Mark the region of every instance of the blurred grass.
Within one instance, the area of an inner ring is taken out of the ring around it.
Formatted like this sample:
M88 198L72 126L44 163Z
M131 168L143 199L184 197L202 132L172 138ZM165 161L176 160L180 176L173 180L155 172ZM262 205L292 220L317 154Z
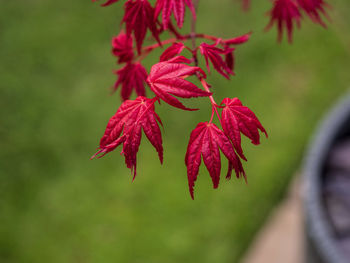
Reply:
M138 157L138 177L132 185L130 173L117 151L100 160L89 161L108 120L120 104L119 95L109 96L109 89L115 78L111 73L115 65L109 52L111 35L118 33L123 4L118 3L108 8L100 8L88 1L78 0L67 3L60 1L28 0L24 1L12 0L0 4L0 100L1 104L0 147L0 262L7 262L203 262L237 262L272 208L280 200L291 177L299 168L306 144L319 119L336 100L348 89L350 82L350 16L350 4L345 0L332 1L334 9L331 13L333 22L327 31L306 21L301 31L296 31L294 45L275 43L276 31L263 33L267 18L262 14L270 8L269 1L255 1L250 13L242 13L237 4L230 0L212 1L201 1L198 16L198 31L228 37L254 31L251 41L236 50L236 76L229 82L214 74L209 78L219 102L224 97L238 97L256 112L269 133L269 140L263 139L260 147L251 146L246 139L244 148L249 161L245 166L249 180L248 187L241 181L222 182L218 190L212 190L206 169L201 169L196 188L196 200L191 202L187 189L186 171L183 160L190 131L200 121L205 121L211 116L206 99L196 100L202 111L189 113L174 109L164 104L156 108L165 125L163 136L165 151L165 164L159 165L156 153L149 143L143 140ZM157 59L151 56L145 63L149 67Z

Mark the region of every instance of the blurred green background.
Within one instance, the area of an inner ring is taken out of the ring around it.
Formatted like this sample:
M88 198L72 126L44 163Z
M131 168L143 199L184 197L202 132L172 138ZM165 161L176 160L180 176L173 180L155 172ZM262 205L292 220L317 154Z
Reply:
M199 121L207 121L210 117L210 109L207 99L194 100L201 110L197 112L186 112L172 108L164 103L157 110L165 125L163 135L165 154L164 166L160 165L155 151L144 136L138 156L138 178L131 184L131 176L118 150L99 160L90 161L89 157L94 153L107 122L120 104L119 94L110 95L110 89L115 80L112 70L118 67L110 53L110 38L118 33L123 11L121 2L104 9L88 1L11 0L2 2L0 9L0 150L0 262L163 262L237 262L249 245L271 210L281 199L291 178L299 169L306 145L319 119L336 100L345 93L350 84L350 5L348 0L329 0L334 7L330 13L333 20L327 31L305 19L301 31L296 31L293 45L277 44L275 28L267 33L262 32L269 19L265 15L272 5L269 1L253 1L251 11L243 14L238 3L231 0L212 1L201 0L198 13L198 31L229 38L254 30L251 40L236 50L236 76L230 82L215 73L209 77L218 101L225 97L239 97L243 103L254 110L269 133L269 139L262 138L262 145L257 147L244 140L244 147L248 162L244 164L248 175L249 185L240 180L222 181L218 190L213 190L207 171L202 167L195 189L196 199L192 201L188 193L184 156L190 132ZM145 64L149 68L158 58L150 55ZM186 23L182 32L187 32L190 25Z

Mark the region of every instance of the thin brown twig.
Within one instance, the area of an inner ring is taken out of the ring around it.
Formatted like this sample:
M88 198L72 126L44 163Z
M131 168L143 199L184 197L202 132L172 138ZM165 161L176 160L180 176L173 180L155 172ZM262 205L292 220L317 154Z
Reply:
M196 17L195 19L192 15L191 24L191 32L192 46L192 53L195 65L196 66L198 66L197 50L196 43ZM199 0L194 0L193 3L195 11L197 14Z

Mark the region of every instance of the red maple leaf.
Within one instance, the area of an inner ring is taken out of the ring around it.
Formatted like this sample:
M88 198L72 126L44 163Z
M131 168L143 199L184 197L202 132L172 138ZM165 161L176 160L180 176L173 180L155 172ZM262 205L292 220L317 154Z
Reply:
M205 73L198 67L194 67L183 64L177 62L189 62L189 60L181 56L179 56L165 62L160 62L152 66L150 73L148 77L147 82L151 88L152 91L160 98L167 103L175 107L186 110L197 110L185 107L175 96L183 98L201 97L210 96L212 93L204 91L200 89L195 85L184 78L193 75L197 73L201 74L205 76Z
M136 164L137 166L136 157L140 144L142 133L142 129L151 143L157 151L161 164L163 161L163 152L161 132L158 123L158 121L161 125L161 121L159 117L155 112L154 105L155 99L150 99L140 96L133 100L128 100L122 103L122 104L115 114L109 121L104 134L100 141L99 151L91 158L97 157L100 158L112 151L120 145L123 144L123 149L121 153L124 155L127 167L130 168L133 173L133 180L136 175Z
M329 6L325 1L321 0L297 0L299 5L306 13L314 23L317 23L324 27L326 27L326 25L322 19L320 13L321 13L329 20L330 20L325 10L325 7L329 7Z
M212 45L206 44L208 43L203 43L200 45L200 49L201 53L205 58L208 72L210 72L209 61L210 60L215 70L216 70L221 74L228 79L229 79L229 75L234 75L234 73L221 56L221 55L225 55L232 53L234 50L234 48L230 48L228 47L224 49L221 49L216 46L220 43L219 39L217 42Z
M120 0L109 0L103 4L100 5L102 6L108 6L119 1ZM99 0L97 0L92 0L92 2L95 2Z
M147 72L145 68L139 63L128 63L122 68L114 72L118 75L118 79L114 86L114 91L116 91L120 85L122 86L121 91L121 96L124 101L130 98L133 89L138 96L145 96L145 87L144 87L147 77Z
M279 43L282 39L284 28L288 29L287 30L288 41L291 43L292 41L292 36L295 22L299 28L300 24L301 15L298 7L294 0L275 0L274 5L270 12L270 16L271 16L269 24L266 26L265 30L269 30L277 22L278 36Z
M242 44L248 41L249 40L252 33L253 32L249 32L249 33L236 37L228 39L222 40L223 43L227 45L235 45Z
M129 62L133 59L134 55L133 48L133 42L132 37L127 35L122 31L121 31L118 36L113 38L112 41L112 52L117 58L118 56L118 63Z
M181 42L176 42L174 43L164 51L160 57L160 62L166 61L171 59L180 54L184 48L185 47L183 43Z
M205 165L212 179L213 187L217 188L219 184L221 171L220 149L229 161L229 167L227 175L229 179L233 168L234 169L238 178L242 175L246 177L240 160L236 154L232 145L228 137L213 123L202 122L198 124L196 128L192 131L186 153L185 162L187 170L189 189L192 199L194 199L194 185L198 175L199 168L202 156Z
M162 19L164 31L168 28L170 20L171 14L173 13L178 26L181 28L183 25L185 13L185 4L189 7L192 13L194 19L196 19L195 10L193 5L192 0L157 0L155 7L155 17L158 17L159 14L162 10Z
M148 28L157 41L160 43L159 37L159 33L156 25L156 21L154 18L154 10L150 4L147 0L128 0L125 4L125 14L122 21L126 23L126 32L129 36L133 32L136 42L137 49L140 54L143 41L146 35L147 29Z
M224 98L221 104L225 104L225 107L223 108L221 117L222 119L222 125L223 129L233 143L234 147L239 155L246 161L241 145L241 132L250 139L252 143L256 145L260 143L260 137L259 130L264 133L265 133L266 137L268 136L266 131L258 119L252 111L247 107L242 105L241 101L237 98L229 99L231 98Z

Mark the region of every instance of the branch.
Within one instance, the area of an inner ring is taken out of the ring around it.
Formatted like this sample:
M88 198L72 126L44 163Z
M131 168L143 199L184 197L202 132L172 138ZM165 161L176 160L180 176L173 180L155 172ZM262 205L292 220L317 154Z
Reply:
M192 53L195 65L196 66L198 66L197 50L196 43L196 20L192 15L191 22L191 34L190 34L192 41ZM193 3L195 11L197 14L199 0L194 0Z

